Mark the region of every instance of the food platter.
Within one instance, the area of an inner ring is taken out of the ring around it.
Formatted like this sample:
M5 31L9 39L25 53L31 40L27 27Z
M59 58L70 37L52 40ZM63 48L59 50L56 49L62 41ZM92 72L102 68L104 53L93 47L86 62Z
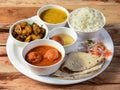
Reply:
M23 58L22 60L22 50L24 46L19 46L16 44L15 43L11 38L11 36L9 36L7 42L7 53L11 63L13 64L15 68L21 72L21 73L30 78L37 81L50 84L59 85L66 85L79 83L90 79L95 77L104 71L108 66L112 60L113 54L108 58L108 61L107 59L104 65L98 72L91 76L85 78L74 80L65 80L53 77L47 76L43 76L37 75L30 71L29 70L26 65L22 62ZM113 41L112 40L110 36L107 31L103 28L102 29L100 33L99 37L98 37L94 39L102 40L106 47L113 53L114 53ZM73 47L76 47L73 49L77 48L75 49L81 48L81 43L85 42L84 41L84 39L81 39L78 34L78 39L76 43ZM28 19L34 19L37 17L35 16L30 18ZM68 52L72 51L74 50L71 50Z

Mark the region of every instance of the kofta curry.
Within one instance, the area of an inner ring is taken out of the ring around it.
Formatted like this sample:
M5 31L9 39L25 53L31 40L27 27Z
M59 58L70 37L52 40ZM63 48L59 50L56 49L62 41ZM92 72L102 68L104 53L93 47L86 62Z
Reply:
M43 45L42 46L38 46L32 49L27 53L25 57L26 61L30 63L31 64L38 66L48 66L56 63L61 60L62 56L60 52L55 48L51 46Z

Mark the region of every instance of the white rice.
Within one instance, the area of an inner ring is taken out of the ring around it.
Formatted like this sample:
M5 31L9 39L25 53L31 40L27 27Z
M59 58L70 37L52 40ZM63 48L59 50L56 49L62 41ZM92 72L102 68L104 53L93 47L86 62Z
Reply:
M85 32L92 32L97 30L103 27L105 23L105 21L104 16L101 14L102 13L97 10L91 8L85 7L87 8L76 9L78 10L73 11L73 13L71 13L69 21L70 24L75 30Z

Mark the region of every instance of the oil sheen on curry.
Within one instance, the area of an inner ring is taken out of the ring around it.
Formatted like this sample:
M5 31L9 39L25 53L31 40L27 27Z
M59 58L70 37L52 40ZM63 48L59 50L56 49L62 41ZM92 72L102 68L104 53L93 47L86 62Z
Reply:
M32 49L26 54L25 58L27 62L36 66L47 66L52 65L60 61L62 57L61 53L55 48L51 46L43 45L42 46L38 46Z
M63 10L56 8L52 8L48 9L44 11L40 14L40 18L44 21L48 23L55 24L61 23L65 21L67 19L67 15Z

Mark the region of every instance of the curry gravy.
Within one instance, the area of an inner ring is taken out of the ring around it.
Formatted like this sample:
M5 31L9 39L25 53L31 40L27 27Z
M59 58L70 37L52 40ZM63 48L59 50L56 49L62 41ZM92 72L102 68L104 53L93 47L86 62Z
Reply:
M55 24L63 22L67 19L67 15L63 10L56 8L51 8L49 9L48 9L44 11L40 14L40 18L44 21L52 24Z
M55 48L51 46L44 45L42 46L38 46L32 49L27 53L25 57L26 61L34 65L39 66L47 66L52 65L60 61L62 57L62 54Z

